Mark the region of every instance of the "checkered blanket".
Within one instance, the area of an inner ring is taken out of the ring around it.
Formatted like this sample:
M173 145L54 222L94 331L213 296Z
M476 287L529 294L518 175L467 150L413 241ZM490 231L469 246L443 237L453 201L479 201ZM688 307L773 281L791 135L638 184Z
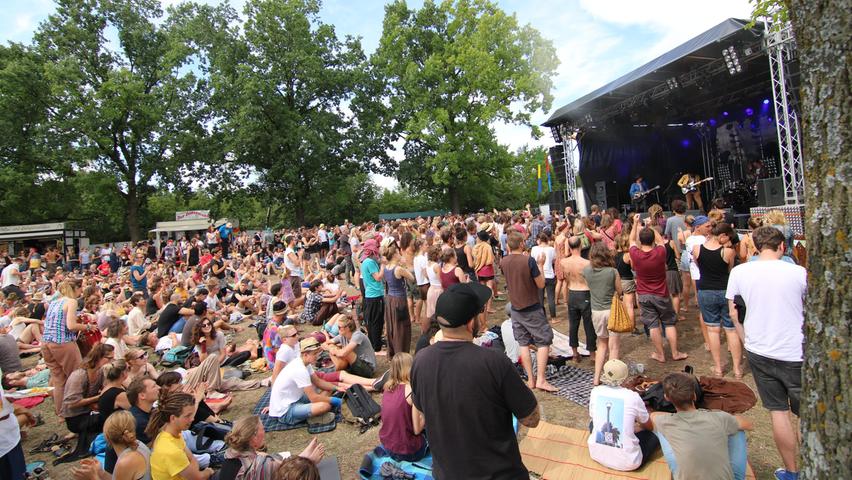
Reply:
M593 373L587 370L577 367L569 365L564 365L557 368L553 365L548 365L546 371L546 378L549 383L558 389L554 394L572 401L583 406L588 406L591 391L593 387ZM518 366L521 376L526 380L526 376L519 364ZM535 369L535 358L533 355L533 369Z
M314 425L309 426L307 422L301 422L297 424L288 424L279 421L279 418L270 416L266 414L261 413L263 409L269 406L271 395L271 388L269 388L259 400L253 411L253 414L259 416L265 431L283 431L300 428L308 427L309 432L313 434L328 432L334 430L338 422L342 421L342 415L339 408L334 410L335 416L334 421L328 424Z

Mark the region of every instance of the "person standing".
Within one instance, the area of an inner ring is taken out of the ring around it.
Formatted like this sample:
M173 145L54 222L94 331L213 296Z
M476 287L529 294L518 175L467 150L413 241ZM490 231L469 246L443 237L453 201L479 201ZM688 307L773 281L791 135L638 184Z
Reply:
M532 248L530 254L532 258L537 258L544 254L545 260L542 266L545 282L545 287L539 290L539 300L544 309L546 293L549 310L550 323L553 324L557 323L556 314L556 285L557 281L554 266L555 265L556 253L555 248L550 243L552 239L548 232L542 231L538 236L538 244Z
M383 270L385 283L387 284L387 292L384 297L384 320L387 337L387 354L389 359L399 352L408 352L411 341L411 321L406 302L406 280L414 282L414 276L404 267L400 265L402 258L395 244L391 244L386 249L384 253L386 264Z
M55 414L59 416L64 396L64 387L71 373L78 369L82 363L82 357L76 341L78 332L88 332L97 328L95 325L79 322L77 315L77 299L82 293L82 287L79 282L72 280L67 280L58 287L60 296L49 304L45 317L41 350L42 356L50 371L50 384L54 387L53 394Z
M665 364L661 327L666 329L666 336L671 350L672 358L677 361L687 359L688 355L678 350L676 325L677 319L668 290L666 272L666 250L664 246L665 241L655 229L647 226L639 230L640 214L635 214L630 236L630 248L629 253L635 274L636 288L640 310L640 319L649 330L655 352L650 355L654 360Z
M15 412L15 407L10 401L6 399L2 385L0 385L0 478L7 479L24 479L26 472L26 462L23 451L20 427ZM3 378L3 372L0 370L0 378Z
M7 266L5 266L0 274L0 281L2 281L2 292L7 295L11 293L16 293L19 298L24 298L25 292L19 287L22 281L22 277L20 267L23 262L23 258L19 257L15 257Z
M648 189L647 185L644 181L642 175L636 175L634 178L634 183L630 185L629 193L635 212L641 212L646 210L647 206L646 197L644 194Z
M225 258L229 258L231 251L231 243L233 239L233 226L231 222L227 222L226 224L220 226L218 230L219 240L219 245Z
M807 290L807 271L802 267L780 260L785 253L785 236L772 226L756 228L752 236L759 255L755 260L734 267L730 274L725 296L728 302L730 316L744 341L747 359L752 371L763 406L770 411L774 439L784 465L775 472L777 480L794 480L798 478L797 458L799 440L790 414L799 415L802 380L804 306L803 299ZM738 317L733 298L741 296L748 307L744 319Z
M364 320L370 341L375 352L380 352L382 345L382 336L384 317L384 267L379 263L380 259L378 245L374 239L369 239L363 243L361 254L361 274L364 285Z
M414 359L411 374L411 385L414 416L423 415L433 457L433 471L436 479L509 479L528 478L529 474L522 461L515 432L512 426L512 416L518 418L520 424L534 429L540 421L539 405L532 391L527 389L508 357L501 352L478 347L472 343L474 333L479 331L478 318L491 296L491 289L476 282L450 285L441 295L436 304L436 318L443 334L442 340L421 350ZM514 231L509 238L514 251L522 250L523 237ZM537 290L528 287L524 295L537 303ZM546 326L546 321L538 305L534 310ZM517 256L522 262L524 256L518 252Z
M582 272L589 265L589 261L581 255L581 237L569 237L568 243L570 255L562 260L563 275L568 283L568 293L569 344L572 349L573 358L575 362L580 362L581 358L579 351L579 329L581 320L586 338L587 349L591 352L595 352L597 347L597 339L592 321L591 298L588 285Z
M621 280L616 269L612 254L604 243L596 243L591 248L589 265L583 268L582 274L590 290L591 310L592 321L597 339L595 361L595 370L593 382L595 386L599 385L601 380L601 372L608 355L610 360L618 358L619 352L618 333L608 331L608 324L613 296L616 295L621 296L622 289Z
M677 185L686 190L685 195L687 207L688 209L692 210L694 206L703 211L703 204L700 185L701 177L695 173L691 172L685 174L678 180Z
M553 338L553 331L545 315L539 300L539 289L544 288L545 282L541 269L546 259L543 253L536 260L524 253L524 236L517 232L510 232L508 240L510 254L502 259L501 266L505 276L511 307L510 313L514 337L520 345L521 363L527 375L527 384L531 390L535 388L550 392L557 391L545 378L546 367ZM536 345L537 367L537 375L533 375L530 349L530 345Z
M301 262L296 251L297 237L291 234L284 238L287 246L284 253L284 264L289 274L289 281L294 298L299 298L303 295L301 288L303 272L301 266Z

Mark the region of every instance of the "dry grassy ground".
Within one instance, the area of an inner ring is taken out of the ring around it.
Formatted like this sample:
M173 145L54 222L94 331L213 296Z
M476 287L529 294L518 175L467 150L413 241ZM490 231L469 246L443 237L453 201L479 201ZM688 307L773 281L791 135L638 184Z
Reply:
M652 348L645 336L628 336L622 340L622 357L625 361L644 363L646 376L660 378L670 371L678 371L686 364L692 365L697 375L711 375L712 363L709 352L705 352L697 318L697 308L692 304L686 320L678 324L680 348L691 356L686 362L672 362L662 365L649 358ZM358 479L357 472L364 455L378 444L378 428L373 428L362 434L353 426L341 422L333 432L319 434L320 440L325 444L327 455L336 456L341 468L341 479ZM770 478L775 468L781 466L780 458L774 445L768 412L758 402L757 406L745 414L756 422L755 430L748 434L749 458L758 479ZM29 455L28 450L54 432L65 434L67 430L61 418L54 417L52 401L50 398L35 408L33 412L42 414L46 424L30 430L24 444L27 461L46 460L52 479L69 478L71 465L50 466L53 458L50 454ZM589 420L587 409L560 397L537 391L536 395L542 407L542 419L551 423L578 428L587 428ZM298 453L311 439L305 428L282 432L273 432L267 435L268 452L290 451ZM263 389L246 392L237 392L233 403L223 416L232 420L251 413L257 401L263 393ZM554 328L567 333L567 313L563 304L558 309L558 316L561 320ZM492 314L489 324L494 325L504 321L502 314ZM238 336L241 341L256 335L250 328ZM387 368L387 359L380 355L377 372ZM750 371L746 369L745 383L755 389ZM580 365L584 368L592 369L592 360L586 359ZM496 302L495 310L502 313L504 302ZM419 337L419 330L415 324L413 338ZM268 373L253 376L257 378L268 377ZM378 403L382 399L377 393L374 397ZM344 408L344 417L349 415L348 409ZM36 362L31 358L27 364Z

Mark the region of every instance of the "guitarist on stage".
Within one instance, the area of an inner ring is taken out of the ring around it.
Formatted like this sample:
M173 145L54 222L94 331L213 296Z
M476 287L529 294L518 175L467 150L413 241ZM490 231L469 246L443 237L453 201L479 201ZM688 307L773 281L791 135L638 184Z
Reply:
M687 209L692 209L695 204L699 210L704 211L700 187L699 183L702 179L699 175L692 173L685 173L677 183L680 188L688 190L685 194L687 205Z
M643 180L642 175L637 175L634 180L634 183L630 186L629 193L635 213L639 213L644 212L647 208L646 195L643 194L649 189L647 185ZM642 194L638 199L637 194Z

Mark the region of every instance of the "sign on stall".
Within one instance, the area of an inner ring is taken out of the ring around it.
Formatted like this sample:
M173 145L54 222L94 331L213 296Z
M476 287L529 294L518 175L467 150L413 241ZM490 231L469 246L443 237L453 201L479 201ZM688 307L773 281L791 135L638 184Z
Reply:
M192 220L209 220L210 218L209 210L192 210L190 211L180 211L175 213L175 221Z

